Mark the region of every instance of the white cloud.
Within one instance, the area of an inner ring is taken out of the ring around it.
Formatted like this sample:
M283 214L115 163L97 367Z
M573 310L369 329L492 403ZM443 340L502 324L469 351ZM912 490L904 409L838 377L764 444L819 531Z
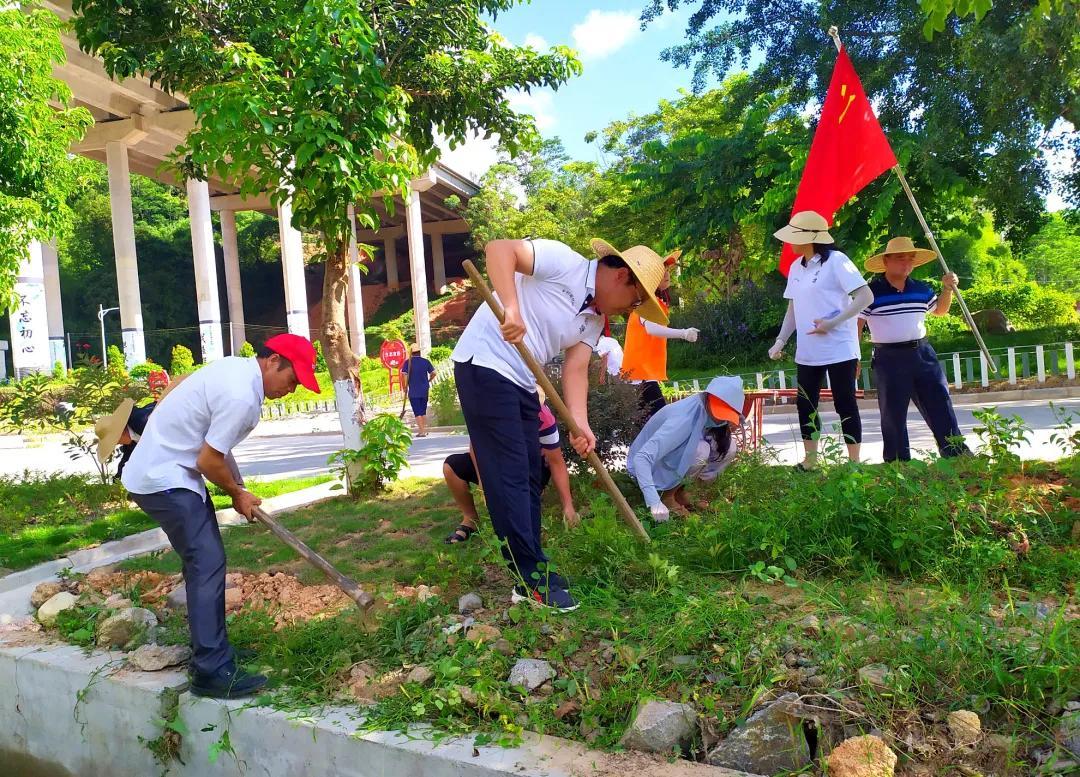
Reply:
M572 33L575 47L584 59L598 60L608 56L622 48L640 33L639 16L635 11L602 11L594 9L588 13L584 21L573 28Z
M553 98L552 92L547 90L537 90L530 92L519 91L510 93L508 99L511 106L516 112L531 114L534 118L538 129L543 133L551 129L556 123L556 118L554 113Z
M498 141L497 137L486 139L478 135L472 135L461 145L451 151L445 139L439 138L438 143L440 150L440 161L451 169L466 176L473 181L479 182L485 172L497 161L498 153L497 147Z
M550 46L546 39L539 35L532 33L526 35L523 46L531 48L537 51L546 53L550 48Z

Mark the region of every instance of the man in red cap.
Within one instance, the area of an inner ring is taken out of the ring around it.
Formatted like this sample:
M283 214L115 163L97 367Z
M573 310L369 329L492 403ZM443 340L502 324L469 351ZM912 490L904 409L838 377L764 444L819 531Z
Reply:
M123 472L122 482L135 502L162 527L182 561L193 650L190 690L196 695L229 698L251 694L265 684L267 678L238 669L225 629L225 554L213 506L205 486L204 477L230 495L234 509L251 521L253 508L262 501L244 488L227 463L226 457L258 424L264 399L283 398L301 385L319 394L320 389L314 375L316 352L310 341L294 334L282 334L268 339L255 358L229 357L212 362L185 378L149 417L142 435Z

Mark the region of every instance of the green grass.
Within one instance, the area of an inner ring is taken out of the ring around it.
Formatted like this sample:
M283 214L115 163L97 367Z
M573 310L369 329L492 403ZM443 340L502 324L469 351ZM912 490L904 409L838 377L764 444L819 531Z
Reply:
M46 475L28 472L17 478L0 478L0 503L5 506L0 515L0 567L17 570L62 557L68 553L156 527L156 523L141 511L128 504L121 486L96 484L78 475ZM262 482L253 479L247 486L258 496L267 498L317 485L330 479L329 475ZM228 507L231 501L214 487L211 494L216 508Z
M447 547L440 540L458 521L446 488L434 481L402 480L378 498L353 501L346 497L283 516L286 525L365 587L391 599L401 584L439 586L439 601L385 603L363 616L353 612L276 630L267 614L245 610L230 619L230 634L238 644L254 648L276 679L271 703L291 710L325 704L339 695L350 665L365 660L386 671L421 662L436 672L431 685L405 689L368 710L370 727L397 729L418 721L433 722L440 732L479 733L478 741L514 741L523 728L615 747L640 699L653 696L691 702L720 734L741 721L764 691L797 690L844 702L857 729L890 731L901 753L948 772L948 765L903 744L910 727L958 708L980 709L984 730L1019 736L1020 751L1047 743L1057 720L1046 710L1072 698L1080 684L1080 635L1074 587L1080 575L1080 551L1070 536L1080 500L1080 459L1075 455L1055 464L970 460L871 466L830 465L808 476L746 456L713 485L698 493L712 504L693 517L650 528L653 543L643 546L620 524L608 498L582 477L573 486L586 520L578 530L564 531L548 505L546 543L555 564L571 578L582 609L564 616L508 604L509 578L487 526L466 546ZM264 530L253 526L229 529L224 535L231 569L294 571L309 583L323 581ZM509 656L442 634L458 596L478 590L491 608L482 619L497 625L513 648ZM504 681L516 657L550 660L559 674L549 696L523 697ZM860 688L855 672L869 663L884 663L893 671L888 689ZM175 572L179 566L171 552L130 562L128 568ZM784 658L796 657L814 666L820 689ZM821 620L821 633L807 634L795 624L811 613ZM1031 541L1031 553L1019 556L1011 545L1022 535ZM581 709L560 719L554 711L573 699ZM462 685L479 698L478 708L463 702ZM1036 602L1048 603L1046 619L1032 617ZM1028 774L1028 762L999 774ZM624 489L641 512L637 493Z

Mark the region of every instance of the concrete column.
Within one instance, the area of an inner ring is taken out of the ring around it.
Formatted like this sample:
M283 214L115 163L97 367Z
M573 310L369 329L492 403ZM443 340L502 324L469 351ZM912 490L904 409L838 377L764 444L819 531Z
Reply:
M230 210L222 210L220 214L223 254L227 293L231 339L231 355L237 355L246 339L246 333L238 252L235 212Z
M206 182L188 179L186 183L192 240L202 359L205 364L224 357L218 285L208 186Z
M400 284L398 274L396 246L396 238L388 238L384 240L384 253L386 266L387 282L388 289L391 291L396 291L400 289Z
M446 285L446 278L443 239L442 233L431 234L432 254L434 277L434 290L437 297Z
M57 250L55 240L41 245L48 323L50 365L55 365L58 361L66 371L67 363L67 353L62 308Z
M420 345L421 353L426 356L430 351L431 342L425 260L423 238L420 193L414 190L410 194L406 214L413 306L416 331L416 342Z
M42 257L42 245L37 241L32 241L28 247L29 256L20 264L14 290L15 303L9 314L14 377L21 378L29 374L50 372L52 367L49 350L48 323L45 282Z
M126 364L129 368L146 361L145 341L131 200L131 190L127 146L120 142L108 142L106 146L106 158L108 173L114 249L123 343Z
M351 347L354 353L361 357L366 356L366 343L364 329L364 317L361 282L362 275L356 237L355 215L351 205L349 209L350 230L348 281L348 323Z
M310 334L301 233L292 226L292 215L291 200L287 200L278 206L279 231L285 294L285 301L288 331L310 339Z

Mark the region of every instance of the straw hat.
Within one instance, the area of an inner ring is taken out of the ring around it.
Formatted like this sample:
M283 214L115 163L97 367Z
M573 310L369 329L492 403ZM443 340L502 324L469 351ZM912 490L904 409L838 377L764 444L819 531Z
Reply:
M656 291L663 280L665 272L664 259L651 249L643 245L634 246L621 252L602 239L594 238L591 242L592 249L600 259L609 256L615 256L623 260L646 292L647 297L636 311L640 318L660 324L668 324L668 317L656 297Z
M868 271L880 273L885 271L885 257L892 254L909 253L914 253L913 268L931 262L937 257L933 250L917 248L911 238L905 236L890 239L884 251L867 259L864 266Z
M95 423L95 435L97 439L97 457L99 462L103 464L109 461L113 454L127 425L134 406L134 400L127 398L109 415L98 419Z
M682 254L682 249L675 249L666 256L663 261L665 267L670 267L674 266Z
M421 353L421 346L417 343L412 343L410 347L410 353Z
M792 215L787 225L774 233L774 237L783 242L794 245L807 245L815 243L834 243L833 239L828 231L829 225L824 217L813 211L802 211Z

